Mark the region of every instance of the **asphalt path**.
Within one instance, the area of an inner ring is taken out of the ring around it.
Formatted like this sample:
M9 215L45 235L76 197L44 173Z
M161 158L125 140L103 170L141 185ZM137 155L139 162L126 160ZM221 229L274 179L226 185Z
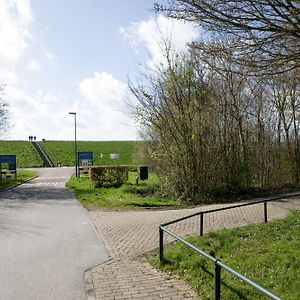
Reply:
M75 198L72 192L63 186L73 172L74 168L46 168L38 169L39 177L18 187L0 194L0 300L23 299L69 299L87 299L84 284L84 274L86 270L106 260L108 255L102 242L97 236L93 225L87 212Z

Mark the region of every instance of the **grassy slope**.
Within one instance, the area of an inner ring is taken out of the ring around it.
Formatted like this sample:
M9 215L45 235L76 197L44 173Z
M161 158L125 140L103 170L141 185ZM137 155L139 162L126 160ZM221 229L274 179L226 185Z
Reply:
M78 151L92 151L94 158L94 164L108 164L115 163L132 165L134 148L137 142L133 141L78 141L77 143ZM13 154L17 155L17 168L29 167L42 166L42 161L29 141L0 141L0 154ZM41 144L56 166L59 161L63 165L74 165L74 141L46 141L41 143ZM120 159L116 161L109 161L109 153L120 153ZM100 153L104 154L102 159L100 161Z
M17 168L31 167L42 166L43 164L41 160L36 151L32 145L31 142L25 141L0 141L0 154L12 154L17 156Z
M73 175L67 183L67 187L71 188L76 194L77 198L85 207L89 208L102 207L100 208L114 209L119 208L123 209L143 207L158 207L179 206L184 204L182 202L160 196L155 194L158 188L159 182L158 178L154 174L150 174L150 179L140 182L139 187L134 184L137 173L135 172L129 172L129 180L119 188L94 188L91 184L89 177L83 177L76 179Z
M227 264L234 269L285 299L293 300L300 299L300 210L294 212L284 220L274 221L267 224L256 224L238 229L224 230L207 234L203 238L195 237L188 239L191 243ZM196 289L203 300L213 298L213 264L209 261L202 258L180 242L167 247L165 251L166 264L162 268L167 272L173 272L179 275L187 281ZM236 279L230 274L223 270L221 275L222 281L222 299L267 299L247 285ZM150 262L159 268L159 263L157 259L151 259Z
M0 180L0 191L6 188L7 188L18 185L19 184L33 177L37 174L35 171L25 170L18 170L17 173L17 180Z
M94 165L115 163L120 164L131 165L133 160L132 156L133 154L134 148L137 142L133 141L77 141L77 151L89 151L93 152ZM59 162L63 165L74 165L74 141L46 141L40 143L55 165ZM120 153L120 159L116 161L109 161L109 153ZM104 154L102 159L100 161L100 153Z

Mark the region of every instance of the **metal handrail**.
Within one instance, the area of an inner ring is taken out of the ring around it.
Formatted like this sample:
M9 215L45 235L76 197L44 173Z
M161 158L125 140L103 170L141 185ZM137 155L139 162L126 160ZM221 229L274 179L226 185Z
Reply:
M177 235L163 226L159 226L159 233L160 239L159 255L161 264L164 260L163 251L163 231L169 234L179 241L183 243L195 251L199 254L213 262L215 264L214 285L214 300L221 300L221 270L222 268L228 272L232 274L241 280L250 285L254 288L259 291L263 294L275 300L282 300L282 299L258 284L241 274L219 260L203 251L199 249L195 246Z
M258 204L268 202L278 201L279 200L297 196L299 196L300 194L299 192L294 192L296 193L291 193L289 194L261 200L254 201L247 203L239 204L226 207L209 210L204 211L200 211L168 222L161 224L161 226L167 226L184 220L198 215L203 214L218 212L220 211L232 209L246 206Z
M222 268L235 276L270 298L276 300L282 300L280 298L258 284L244 276L214 257L199 249L176 234L165 227L166 226L182 221L195 216L200 215L200 235L203 235L203 223L204 214L217 212L225 210L248 206L257 204L264 203L264 220L266 223L268 219L267 204L268 202L281 200L282 199L298 196L300 195L299 191L298 193L292 193L285 195L265 199L221 208L197 212L184 217L179 218L175 220L159 225L159 257L161 264L164 260L163 250L164 246L163 237L163 233L165 232L172 236L177 240L183 243L204 257L210 260L215 264L214 285L214 300L221 300L221 270Z

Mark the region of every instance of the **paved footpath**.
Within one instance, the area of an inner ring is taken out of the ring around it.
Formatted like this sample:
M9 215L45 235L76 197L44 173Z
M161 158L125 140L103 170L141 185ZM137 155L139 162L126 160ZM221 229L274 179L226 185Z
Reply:
M37 169L39 177L18 187L0 194L0 300L38 300L42 299L49 300L83 300L87 298L84 282L84 274L86 270L106 260L108 256L103 244L98 238L92 222L87 212L75 198L73 193L64 187L66 181L73 172L73 168L45 168Z
M197 299L195 292L181 281L153 268L148 264L135 258L151 250L158 248L158 224L200 211L233 205L227 205L211 205L198 207L194 209L137 211L108 212L96 210L90 212L95 225L110 255L109 259L104 263L88 271L89 284L88 293L90 299ZM242 226L257 222L263 222L263 204L252 205L207 215L204 219L204 230L208 231ZM300 208L300 196L295 197L275 202L268 203L268 216L270 220L285 217L291 208ZM199 234L199 216L168 226L181 236ZM171 239L167 237L166 241L170 243Z

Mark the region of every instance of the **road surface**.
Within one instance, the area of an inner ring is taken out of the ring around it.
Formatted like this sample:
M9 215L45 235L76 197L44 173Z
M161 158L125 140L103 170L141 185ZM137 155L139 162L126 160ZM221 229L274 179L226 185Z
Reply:
M83 277L86 270L106 260L108 256L103 244L97 237L95 230L88 214L75 198L72 192L64 188L64 184L73 172L74 168L46 168L38 169L39 177L12 190L0 193L0 300L23 299L69 299L86 299Z

